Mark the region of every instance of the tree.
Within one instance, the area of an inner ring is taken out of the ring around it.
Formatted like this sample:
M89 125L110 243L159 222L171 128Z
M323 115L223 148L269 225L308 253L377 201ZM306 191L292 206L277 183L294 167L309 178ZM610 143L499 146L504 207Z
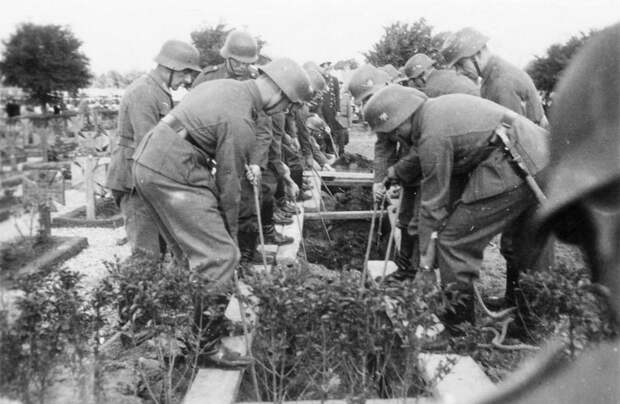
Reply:
M22 88L29 95L30 99L42 106L44 111L47 104L58 100L60 92L65 91L75 95L78 90L87 86L92 76L89 71L89 59L79 49L82 42L75 37L68 27L62 27L58 25L38 25L30 23L26 23L19 26L17 30L8 40L3 42L5 47L0 65L0 71L4 77L4 83Z
M215 26L207 26L201 29L194 31L190 34L193 43L200 53L200 64L202 67L224 63L224 59L220 55L220 50L224 44L226 37L233 29L227 28L226 24L220 23ZM255 37L257 42L259 51L267 43L259 37Z
M412 24L397 22L385 28L384 34L380 40L372 46L371 50L364 54L367 62L376 66L391 64L396 67L403 66L410 57L417 53L429 53L431 50L431 35L432 27L428 24L424 18L421 18Z
M557 43L550 46L547 50L545 56L536 56L534 60L529 63L526 69L527 73L531 76L537 88L542 94L543 101L547 107L551 100L551 95L559 79L562 72L569 63L573 56L581 47L596 31L591 30L588 34L581 33L577 36L573 36L564 44Z

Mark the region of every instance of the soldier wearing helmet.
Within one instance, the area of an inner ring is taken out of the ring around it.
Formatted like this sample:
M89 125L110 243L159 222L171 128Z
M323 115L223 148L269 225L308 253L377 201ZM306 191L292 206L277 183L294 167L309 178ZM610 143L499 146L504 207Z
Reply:
M464 94L451 94L429 99L418 90L395 85L390 85L374 94L365 106L365 117L374 131L408 140L409 152L390 168L391 175L401 182L420 182L419 238L424 260L429 258L431 238L436 239L436 254L443 287L455 288L463 295L462 304L457 304L454 312L446 313L444 320L449 327L464 321L474 322L472 282L479 275L484 248L495 235L502 233L502 252L508 263L521 258L511 249L503 249L508 238L512 247L529 241L523 234L523 224L538 204L535 197L500 146L495 143L495 131L506 126L513 141L518 143L530 172L537 175L547 163L546 131L528 120L499 105L484 99Z
M262 111L269 115L284 111L291 105L307 101L311 95L310 81L302 68L290 59L278 59L260 68L260 76L255 80L240 81L232 80L217 80L204 83L195 88L142 139L134 155L134 178L137 191L149 207L178 264L186 266L191 273L208 281L211 287L206 293L223 295L227 292L240 255L236 241L237 237L242 183L245 179L245 168L256 137L255 121L258 113ZM217 365L246 365L248 360L233 354L221 345L206 355L206 359ZM205 325L210 323L202 320L205 308L197 307L197 324Z
M586 256L593 284L607 304L612 321L620 325L620 188L620 80L620 24L616 24L593 36L576 55L558 84L551 115L551 137L548 196L548 202L542 206L538 216L539 229L543 235L552 230L560 240L579 246ZM564 347L551 345L530 364L528 372L522 371L518 377L508 378L499 389L492 394L476 399L475 403L548 403L552 404L615 403L620 401L620 339L617 335L612 341L603 341L577 354L575 358L567 358L562 354Z
M459 93L480 96L480 89L475 83L460 75L451 69L437 69L435 65L435 61L425 54L420 53L411 57L407 62L405 66L405 72L406 76L409 81L409 86L416 88L424 92L428 97L436 97L442 95Z
M256 40L248 32L233 30L227 36L224 44L220 50L220 55L226 60L222 64L205 68L196 79L193 84L193 88L204 82L223 79L232 79L241 81L256 78L256 72L250 65L258 60L258 46ZM258 236L258 225L257 214L254 199L254 190L250 181L241 181L242 188L241 197L238 239L241 255L241 260L244 265L252 261L255 253ZM253 177L260 181L262 171L266 166L266 158L272 139L272 119L260 111L256 118L256 140L255 145L252 149L248 164Z
M128 240L133 252L139 250L155 257L160 255L160 240L157 227L143 203L133 190L132 167L131 157L137 145L141 140L173 106L170 90L176 90L181 84L191 84L192 73L200 71L198 64L199 54L194 47L187 43L175 40L165 42L155 59L157 66L149 73L135 80L126 90L121 101L119 112L117 146L113 149L105 186L111 189L123 215Z
M220 50L220 54L225 60L223 64L207 67L198 75L193 84L193 88L204 81L228 78L240 80L244 80L256 77L256 72L252 69L251 65L257 61L259 57L258 50L258 45L255 39L247 32L237 30L233 30L227 36L224 45Z
M541 100L532 80L527 73L490 52L487 46L489 38L476 30L468 27L460 30L446 40L441 51L446 60L448 66L453 66L460 72L476 81L481 77L480 95L525 117L546 129L548 124L542 105ZM551 238L546 244L544 251L534 265L538 269L548 269L554 265L554 243ZM512 294L511 290L517 284L520 271L526 268L508 266L506 294ZM495 306L505 306L505 299L499 296L492 299Z
M489 38L476 30L468 27L460 30L445 40L441 52L446 61L447 67L452 67L476 82L481 78L481 85L480 92L482 97L488 99L508 108L519 114L524 116L540 126L547 127L547 121L540 97L531 78L524 71L491 53L487 45Z
M388 74L382 70L380 70L374 66L369 64L365 64L356 69L351 76L348 85L348 89L355 101L359 105L363 105L376 91L385 86L390 82L390 78Z

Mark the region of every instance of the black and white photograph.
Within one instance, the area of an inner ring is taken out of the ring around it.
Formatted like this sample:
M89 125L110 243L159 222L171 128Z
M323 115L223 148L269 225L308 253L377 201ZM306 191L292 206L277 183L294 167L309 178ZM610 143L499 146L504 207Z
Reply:
M0 404L616 404L620 403L620 3L616 0L236 0L228 2L152 0L27 0L3 2L0 14Z

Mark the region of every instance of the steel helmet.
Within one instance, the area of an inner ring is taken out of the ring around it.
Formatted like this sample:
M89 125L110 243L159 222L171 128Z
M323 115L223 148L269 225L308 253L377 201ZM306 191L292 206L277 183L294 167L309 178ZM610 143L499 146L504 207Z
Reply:
M327 84L322 74L321 74L319 66L315 63L310 61L303 64L302 66L308 75L310 79L311 84L313 91L318 92L323 91L327 86Z
M313 92L309 76L304 69L291 59L287 58L280 58L274 60L263 66L259 67L259 72L270 78L284 93L291 102L298 103L309 101L312 98Z
M489 39L489 38L478 31L470 27L462 29L445 39L443 46L440 52L445 60L447 66L451 67L462 58L471 57L481 50L485 46Z
M159 53L154 59L155 62L172 70L177 71L182 71L188 69L200 72L199 59L200 56L198 50L193 46L185 42L177 40L168 40L163 45Z
M351 94L358 103L362 103L378 90L390 82L389 74L369 64L365 64L356 69L353 73L348 84L348 89Z
M391 132L399 126L419 108L428 98L425 94L415 89L394 84L390 84L376 92L370 99L364 108L364 117L374 131L384 133Z
M418 77L427 72L434 65L435 61L426 55L421 53L418 53L413 56L406 62L405 67L405 74L408 78L413 79Z
M255 63L258 59L258 46L256 40L247 32L236 30L232 30L227 36L224 45L220 50L220 54L224 59L232 58L244 63Z
M390 81L392 82L401 78L400 72L391 64L387 64L385 65L377 68L382 71L383 71L388 74Z
M551 134L549 174L549 183L547 189L548 202L541 209L540 219L546 220L577 200L605 185L620 179L620 53L618 45L620 41L620 24L616 24L593 37L578 53L570 64L558 86L551 113Z

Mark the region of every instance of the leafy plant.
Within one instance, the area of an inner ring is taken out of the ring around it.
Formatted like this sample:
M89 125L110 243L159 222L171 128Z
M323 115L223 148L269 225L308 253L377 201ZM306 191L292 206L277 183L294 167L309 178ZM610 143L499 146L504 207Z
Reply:
M417 355L420 348L419 329L432 326L437 319L432 314L442 306L441 292L431 284L406 283L375 285L360 290L358 271L343 271L338 278L328 281L312 275L305 268L290 270L277 269L268 274L258 274L247 279L258 302L259 320L255 330L254 353L263 397L276 402L288 399L320 399L377 395L384 397L398 397L424 391L424 384L415 367Z
M0 362L11 365L4 367L7 371L0 372L0 385L3 391L18 390L24 402L31 402L34 396L40 402L44 402L46 393L60 364L70 364L76 372L81 368L83 358L87 355L90 330L90 316L86 308L86 303L77 286L81 276L76 273L65 270L58 270L47 275L33 274L20 281L19 288L24 292L23 296L17 299L16 307L19 312L18 318L12 323L4 322L0 336Z

